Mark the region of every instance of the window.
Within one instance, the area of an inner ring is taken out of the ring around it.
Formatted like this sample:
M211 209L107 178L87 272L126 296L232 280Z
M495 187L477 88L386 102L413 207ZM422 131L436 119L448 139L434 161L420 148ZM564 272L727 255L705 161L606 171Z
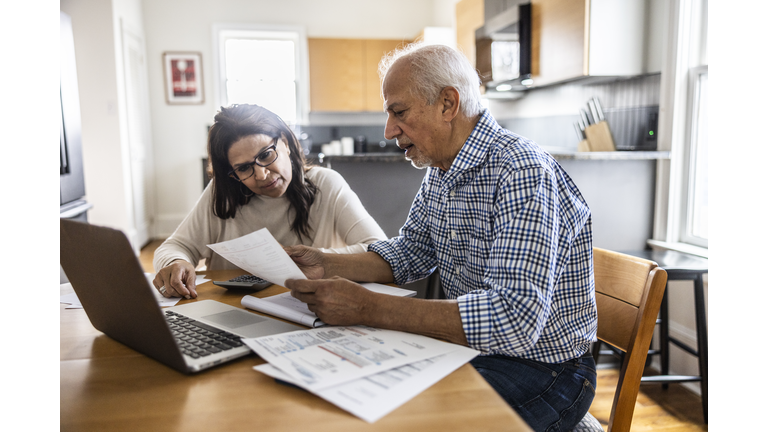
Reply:
M691 86L689 133L689 137L686 191L685 196L682 224L680 231L680 241L704 247L708 247L708 133L707 112L709 88L708 83L708 66L692 68L690 76Z
M240 27L216 25L214 29L216 67L217 96L218 106L226 106L238 103L249 103L261 105L277 114L287 123L292 125L305 121L308 104L307 63L306 39L303 29L292 27L279 27L257 26Z
M680 167L680 193L678 203L680 207L678 220L679 226L674 240L681 243L708 248L708 222L709 218L708 199L708 132L707 111L709 91L707 49L707 25L708 19L707 0L689 0L681 2L683 14L681 28L688 34L688 38L681 38L686 47L680 50L681 73L681 86L688 87L679 102L684 103L684 109L679 113L686 118L679 125L685 128L681 145L683 158Z
M708 106L710 91L708 72L708 0L676 0L669 3L670 9L668 33L669 43L665 54L667 61L662 71L662 84L660 124L660 150L670 150L670 163L660 163L657 178L660 186L657 196L657 214L652 245L708 257L709 218L708 131Z

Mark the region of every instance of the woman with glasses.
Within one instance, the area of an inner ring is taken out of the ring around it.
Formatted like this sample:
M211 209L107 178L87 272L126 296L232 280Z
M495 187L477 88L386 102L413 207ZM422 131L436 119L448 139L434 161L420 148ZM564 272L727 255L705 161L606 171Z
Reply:
M307 165L300 144L292 131L277 115L259 106L243 104L224 108L216 115L208 137L208 171L213 177L193 209L177 229L155 252L153 263L157 273L153 284L166 296L196 297L195 266L204 258L209 270L238 268L211 250L207 245L237 238L266 227L282 246L303 244L316 247L332 253L348 253L365 252L369 243L386 238L385 234L364 208L356 194L349 187L341 175L329 169Z

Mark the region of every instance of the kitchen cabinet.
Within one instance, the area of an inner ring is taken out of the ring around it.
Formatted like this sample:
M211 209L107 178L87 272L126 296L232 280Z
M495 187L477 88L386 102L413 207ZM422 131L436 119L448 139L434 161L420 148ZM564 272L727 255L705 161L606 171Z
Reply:
M378 65L383 56L399 47L401 47L410 42L402 40L369 40L364 40L364 51L365 51L363 68L364 72L365 91L364 110L369 111L382 112L384 102L381 96L381 85L378 73Z
M361 111L363 106L363 41L358 39L320 39L308 38L308 45L310 84L310 111Z
M378 74L378 63L384 55L407 42L402 40L376 39L348 39L308 38L310 86L310 111L348 112L371 111L382 112L383 101L380 94L380 84Z
M476 66L475 31L484 25L484 0L460 0L456 5L456 26L457 48L466 55L472 65Z
M532 8L532 72L534 87L586 77L634 76L644 73L645 46L644 37L646 10L646 0L531 0Z

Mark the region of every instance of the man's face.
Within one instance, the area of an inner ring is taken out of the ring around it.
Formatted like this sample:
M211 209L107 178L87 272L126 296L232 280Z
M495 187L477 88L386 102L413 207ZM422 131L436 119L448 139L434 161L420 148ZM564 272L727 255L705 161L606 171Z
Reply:
M388 116L385 129L385 138L390 139L396 139L399 147L404 150L406 158L417 168L425 168L430 166L443 167L446 158L445 151L448 147L445 123L442 118L441 111L442 104L438 101L432 105L428 105L426 101L413 95L410 90L411 83L409 76L410 64L402 60L395 63L387 74L383 84L384 105Z

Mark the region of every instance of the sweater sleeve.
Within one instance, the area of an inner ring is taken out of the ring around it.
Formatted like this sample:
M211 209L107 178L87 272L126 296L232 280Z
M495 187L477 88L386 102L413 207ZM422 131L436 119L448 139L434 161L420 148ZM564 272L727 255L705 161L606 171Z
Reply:
M185 218L173 234L162 243L155 252L153 263L156 272L176 260L182 259L191 263L196 267L201 259L211 257L211 251L206 244L215 243L214 232L219 225L213 220L214 216L211 209L212 186L210 182L192 210Z
M356 193L351 189L342 176L334 171L330 171L327 177L331 185L329 198L332 202L328 203L333 207L334 227L337 235L347 246L331 248L321 248L322 252L346 254L367 252L369 244L375 241L386 239L386 235L373 218L367 212Z

